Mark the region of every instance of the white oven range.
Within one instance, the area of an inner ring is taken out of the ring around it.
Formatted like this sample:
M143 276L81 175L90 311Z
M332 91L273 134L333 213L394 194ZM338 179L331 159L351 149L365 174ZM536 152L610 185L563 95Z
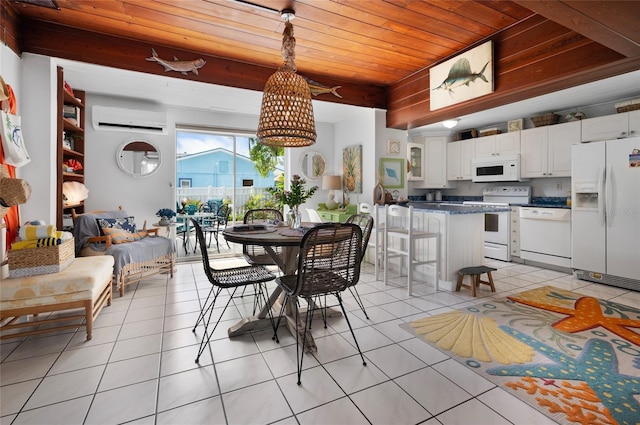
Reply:
M511 238L510 223L510 214L504 212L500 213L485 213L485 233L484 256L490 258L506 261L511 261L511 251L510 242ZM531 186L494 186L483 189L483 201L479 202L467 201L462 204L471 205L498 206L507 207L511 205L526 205L531 203Z

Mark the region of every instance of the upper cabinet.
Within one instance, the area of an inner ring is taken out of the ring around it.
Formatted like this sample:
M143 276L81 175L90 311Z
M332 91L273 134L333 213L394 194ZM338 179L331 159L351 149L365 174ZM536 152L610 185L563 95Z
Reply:
M424 181L424 145L420 143L407 143L407 160L410 167L410 171L408 174L408 181Z
M582 134L581 141L584 142L613 139L629 137L640 135L640 109L633 111L582 120Z
M562 124L529 129L521 131L521 177L526 178L555 177L571 177L571 145L580 143L581 127L581 121L576 121Z
M452 188L457 186L455 181L452 182L447 180L447 137L425 137L424 152L425 169L424 176L424 183L419 187L430 188Z
M474 139L467 139L454 142L447 143L447 180L471 180L471 165L474 154Z
M518 131L482 137L474 139L475 145L475 157L479 158L502 155L511 155L520 153L520 132Z
M640 136L640 110L635 110L627 113L629 118L629 133L631 137L636 136Z
M63 193L63 186L65 182L78 182L84 184L85 144L85 92L65 85L63 69L58 66L57 73L58 126L57 135L57 179L56 183L57 201L56 225L58 229L63 229L63 215L75 208L78 213L84 213L84 200L68 199Z

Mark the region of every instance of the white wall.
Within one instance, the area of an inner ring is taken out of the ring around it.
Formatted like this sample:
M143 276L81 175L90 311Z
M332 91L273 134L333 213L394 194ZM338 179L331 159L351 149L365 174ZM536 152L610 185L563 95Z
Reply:
M362 145L362 168L363 172L362 183L362 194L349 193L350 203L355 204L359 202L367 202L371 203L371 195L373 187L370 182L373 178L375 158L375 146L376 142L375 127L375 110L368 108L354 108L353 112L349 117L335 124L335 148L332 154L333 170L333 174L342 176L343 172L343 148L355 145ZM336 193L336 200L341 202L343 193L341 191Z
M17 100L17 110L22 119L22 130L26 146L32 161L16 171L17 177L24 179L31 185L32 191L29 201L20 207L22 222L35 219L41 219L50 223L55 221L56 215L55 211L56 201L55 182L57 177L56 158L56 132L57 120L56 105L57 101L56 82L56 66L53 60L44 56L25 54L21 60L3 45L2 66L3 79L14 88ZM11 76L18 69L17 75Z
M0 72L6 84L11 86L17 99L21 99L22 87L22 75L21 70L22 62L19 56L16 55L10 48L3 44L0 44ZM18 101L17 108L17 112L20 113L22 109L21 105Z
M289 181L293 174L300 174L300 161L304 154L312 151L321 153L325 159L325 174L333 174L337 171L334 166L333 153L335 149L334 138L334 124L316 122L316 143L308 147L302 148L285 148L285 175ZM322 189L322 178L312 180L307 179L306 187L318 186L318 189L312 197L304 204L302 212L303 216L302 221L310 221L304 208L317 208L318 204L327 201L328 191ZM289 182L285 182L287 188Z
M176 154L175 131L176 125L186 125L244 130L256 130L259 117L251 115L227 114L201 110L169 107L136 100L91 95L87 95L87 123L91 122L91 106L97 105L164 112L168 113L168 134L164 135L96 130L89 124L86 129L85 162L86 162L85 183L90 190L89 197L86 202L87 209L112 209L120 205L135 216L140 225L145 218L150 224L158 220L154 213L162 207L175 208L175 190ZM116 163L116 153L119 146L124 142L135 138L152 141L159 146L162 158L162 163L157 173L149 177L139 178L131 177L121 172ZM317 123L316 130L318 136L316 144L307 149L322 152L325 157L330 157L333 147L333 124ZM297 171L300 158L307 148L287 148L285 166L287 178ZM320 189L308 202L309 206L316 207L318 202L323 202L326 195ZM321 181L308 181L307 186L320 185Z
M400 154L396 157L401 158L407 158L407 143L409 140L409 135L408 131L389 128L386 127L386 110L376 110L376 122L375 126L376 132L376 155L373 169L375 170L374 179L371 180L371 184L368 190L368 202L372 204L373 196L373 189L377 182L378 178L381 174L379 170L379 159L383 157L394 157L387 153L387 140L392 139L399 140L401 143ZM402 189L398 189L399 196L408 196L409 186L405 174L404 179L404 185ZM405 166L405 172L406 174L406 164Z

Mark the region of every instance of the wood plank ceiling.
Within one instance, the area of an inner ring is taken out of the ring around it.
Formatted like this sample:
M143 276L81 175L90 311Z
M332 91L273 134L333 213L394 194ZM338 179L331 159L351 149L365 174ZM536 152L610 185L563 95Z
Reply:
M19 52L25 51L137 71L165 75L162 66L145 60L154 48L161 58L187 60L202 58L208 62L197 74L165 74L175 77L261 91L265 81L282 62L280 54L283 25L279 11L288 8L295 9L296 62L299 73L326 86L340 85L341 98L325 93L321 100L388 109L388 125L398 128L411 128L467 112L511 102L522 98L640 68L640 3L632 1L551 1L529 0L506 1L432 0L272 0L53 0L58 10L13 0L3 4L3 41ZM494 40L495 93L475 101L433 112L429 111L428 71L430 67L487 40Z

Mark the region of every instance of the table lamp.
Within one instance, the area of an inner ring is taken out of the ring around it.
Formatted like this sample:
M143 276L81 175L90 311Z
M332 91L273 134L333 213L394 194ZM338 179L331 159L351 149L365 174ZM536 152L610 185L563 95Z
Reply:
M335 201L335 195L334 190L340 190L342 187L342 180L341 176L337 175L324 175L322 182L322 190L329 190L328 197L326 204L327 208L331 210L337 208L337 204Z

